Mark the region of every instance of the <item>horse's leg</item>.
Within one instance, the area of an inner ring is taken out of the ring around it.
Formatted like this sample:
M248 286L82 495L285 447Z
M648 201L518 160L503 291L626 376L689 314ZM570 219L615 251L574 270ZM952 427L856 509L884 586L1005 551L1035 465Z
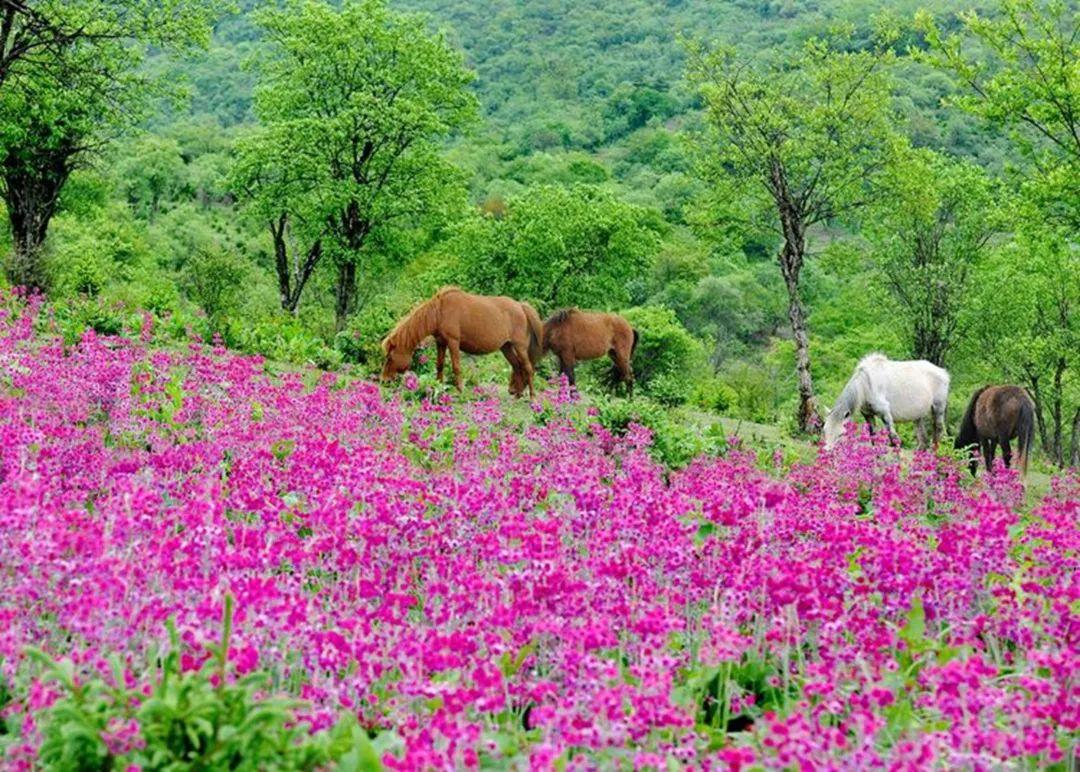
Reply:
M516 346L514 350L519 362L519 369L523 377L524 381L528 386L530 400L535 400L534 379L534 370L529 356L527 344L523 346Z
M571 387L575 386L575 361L570 355L559 355L560 373L566 376L568 383Z
M511 374L509 390L510 394L515 397L519 397L524 390L524 386L519 359L511 343L507 342L500 349L511 366Z
M924 418L918 420L916 423L916 430L918 446L920 450L927 448L927 442L926 419Z
M984 455L986 466L988 471L992 471L994 458L995 458L997 446L997 442L994 438L989 438L984 441Z
M889 404L885 402L872 404L872 408L882 419L886 426L890 444L894 443L899 444L899 439Z
M874 415L871 413L869 413L864 415L865 420L869 435L872 437L874 433Z
M1000 443L1001 443L1003 459L1006 468L1011 468L1012 454L1010 443L1008 438L1001 438Z
M938 450L941 438L944 433L945 427L945 422L946 404L935 405L932 410L933 422L933 449L936 455Z
M446 352L446 343L440 340L436 340L437 350L437 357L436 364L437 370L436 374L438 383L442 383L443 379L444 367Z
M452 368L455 378L455 384L458 391L463 393L463 380L461 371L460 354L460 345L458 340L452 338L447 341L449 350Z
M616 348L612 348L609 354L619 372L621 380L626 384L628 397L632 399L634 379L632 368L628 357L626 353L620 351Z

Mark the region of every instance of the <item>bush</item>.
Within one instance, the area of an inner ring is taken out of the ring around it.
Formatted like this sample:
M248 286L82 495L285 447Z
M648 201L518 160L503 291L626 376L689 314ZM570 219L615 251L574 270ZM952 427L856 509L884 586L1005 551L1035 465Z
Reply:
M103 298L81 295L58 301L54 306L54 318L59 331L66 343L71 344L81 339L86 330L91 329L101 335L118 335L126 329L137 329L141 319L140 315L121 303L109 301Z
M344 361L343 352L327 345L321 337L309 331L300 319L281 313L251 322L229 324L225 339L229 346L246 352L259 354L271 360L301 364L311 364L324 369L337 369Z
M623 315L640 335L632 362L636 383L643 393L654 397L669 405L685 403L689 398L695 381L708 373L707 357L703 345L682 326L672 310L659 306L644 306L626 310Z
M789 372L770 365L736 363L723 371L722 378L724 383L734 396L732 403L737 417L760 423L773 423L782 412L792 392Z
M669 407L683 404L687 402L692 386L682 374L666 372L658 375L649 381L648 387L645 391L652 399L661 404Z
M230 251L207 248L198 248L184 266L184 278L189 297L204 310L213 323L219 323L228 312L235 310L238 303L240 290L248 274L248 265Z
M738 396L734 389L715 377L711 377L700 381L694 385L691 398L691 403L696 406L717 413L725 413L732 409L738 400Z
M102 210L99 215L85 221L63 216L56 219L50 235L48 261L50 279L56 292L62 295L84 294L93 296L98 294L110 283L130 280L139 267L150 262L148 246L142 233L125 208L117 206Z
M654 459L671 468L683 467L696 456L702 453L713 453L724 445L723 433L707 432L701 437L683 422L671 419L669 410L664 406L649 399L602 398L596 402L599 424L615 435L621 436L626 434L631 424L637 424L650 430L652 437L650 452Z
M367 373L375 373L381 368L383 359L381 342L396 323L399 315L394 312L385 301L377 300L367 304L350 319L349 325L334 338L334 347L342 356L345 361L360 365Z

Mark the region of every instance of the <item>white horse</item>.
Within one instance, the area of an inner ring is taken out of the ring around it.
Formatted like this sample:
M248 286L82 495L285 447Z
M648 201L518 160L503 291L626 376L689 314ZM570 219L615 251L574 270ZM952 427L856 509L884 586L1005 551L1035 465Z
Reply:
M824 429L825 449L831 449L843 433L844 426L853 415L860 414L866 419L869 429L873 432L873 416L881 416L891 437L896 435L894 421L916 422L919 446L926 448L926 433L925 418L933 416L933 446L936 450L944 429L946 408L951 378L947 371L925 360L893 361L881 354L875 353L863 357L826 418Z

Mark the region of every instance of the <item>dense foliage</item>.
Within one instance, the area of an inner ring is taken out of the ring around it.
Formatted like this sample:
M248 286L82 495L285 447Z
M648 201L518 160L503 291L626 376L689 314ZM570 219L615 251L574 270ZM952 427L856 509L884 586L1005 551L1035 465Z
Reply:
M682 439L651 432L608 405L592 411L565 392L549 391L535 407L508 412L490 388L459 404L413 382L389 396L370 383L311 370L271 378L264 361L193 342L183 349L161 349L149 316L135 338L85 334L69 345L53 331L58 319L6 297L0 317L0 355L5 363L0 416L4 540L0 541L0 694L5 767L167 768L177 765L300 768L337 761L346 769L525 765L653 766L692 761L731 765L877 767L1067 765L1080 737L1076 588L1080 551L1077 480L1065 477L1026 515L1017 478L1006 472L972 485L962 464L926 454L905 462L888 446L852 441L839 452L792 465L721 441L679 470L659 465L650 453L676 451Z

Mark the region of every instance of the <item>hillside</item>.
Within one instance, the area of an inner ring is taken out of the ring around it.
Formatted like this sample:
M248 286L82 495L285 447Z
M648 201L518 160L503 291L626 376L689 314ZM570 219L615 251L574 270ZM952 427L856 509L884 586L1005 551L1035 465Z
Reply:
M892 46L885 123L915 149L936 151L951 163L973 161L981 198L962 214L972 222L954 256L972 253L971 263L944 270L986 288L1014 269L1014 254L1045 254L1043 281L1075 257L1055 255L1054 237L1020 232L1037 218L1017 199L1033 169L1053 167L1030 155L1031 138L954 106L961 93L948 70L908 56L911 46L925 54L928 40L914 26L917 2L623 2L453 2L398 0L391 8L424 14L426 30L441 30L475 76L476 119L438 139L444 190L393 229L377 230L357 264L348 314L335 309L340 274L332 257L314 269L294 314L281 315L273 243L265 218L236 180L238 148L263 127L253 102L260 67L271 55L257 15L272 6L247 0L215 24L207 52L179 57L153 51L145 68L171 84L186 83L187 100L155 102L138 131L122 131L70 178L46 243L56 295L71 298L74 323L115 330L140 306L168 316L178 333L190 325L237 348L283 359L370 371L377 366L377 342L397 317L441 283L463 283L478 291L526 295L548 313L558 304L590 304L614 310L645 308L656 338L679 343L681 378L663 377L643 390L655 398L789 429L796 395L795 352L784 283L775 263L781 241L758 197L715 173L728 149L709 140L701 90L688 79L688 43L732 44L753 67L795 61L809 39L848 24L855 30L842 46L849 52L867 51L876 18L889 15L901 28ZM801 288L821 404L829 404L862 354L877 348L899 358L913 355L913 319L884 264L906 227L882 204L817 222L808 231ZM1069 436L1078 386L1070 364L1058 375L1049 352L1030 368L1012 353L1026 350L1020 332L1005 351L988 343L997 304L989 294L967 291L951 303L949 368L954 371L953 424L974 385L1003 378L1042 385L1043 439L1062 463L1074 444ZM866 200L902 197L912 213L946 194L953 209L966 194L942 190L959 168L941 172L941 189L920 191L901 175ZM593 276L586 267L573 292L548 297L543 278L522 273L558 261L587 265L612 262ZM951 0L934 8L945 31L963 29L954 12L973 4ZM1063 332L1043 335L1067 346L1073 323L1068 311ZM1047 317L1026 300L1032 330ZM1031 284L1025 297L1039 298L1042 285ZM988 244L971 233L986 229Z

